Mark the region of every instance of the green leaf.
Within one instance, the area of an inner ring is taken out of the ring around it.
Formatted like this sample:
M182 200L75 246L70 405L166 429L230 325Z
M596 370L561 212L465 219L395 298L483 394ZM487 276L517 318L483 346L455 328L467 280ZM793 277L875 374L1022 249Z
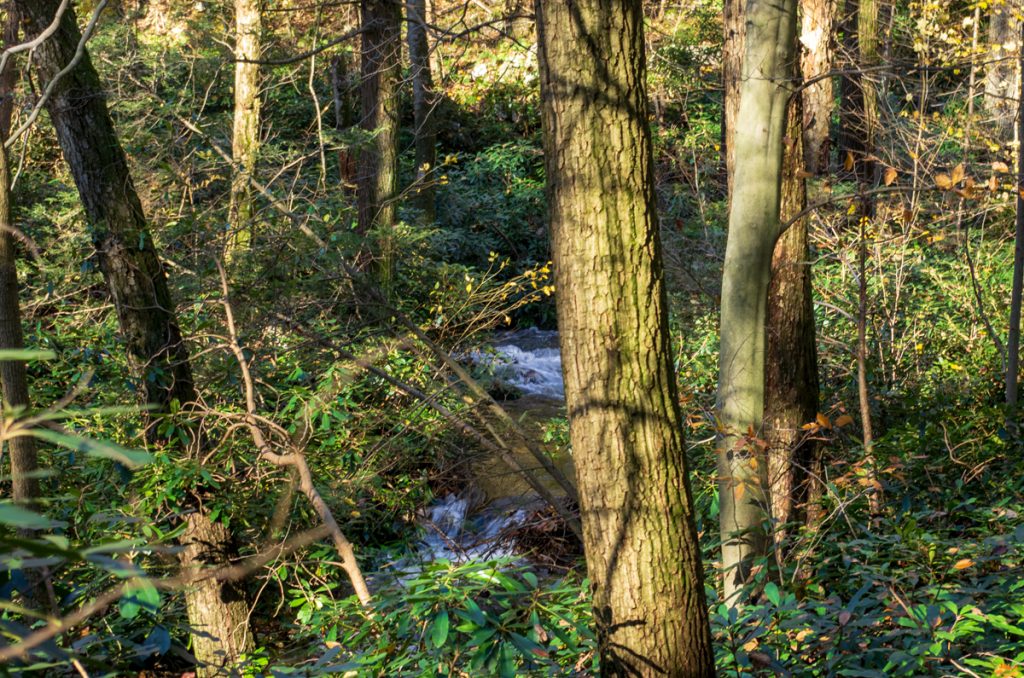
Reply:
M448 638L449 626L449 617L447 609L442 609L434 618L431 638L433 645L437 648L442 648Z
M136 579L122 597L119 606L121 616L126 619L134 619L142 609L153 612L159 609L161 597L159 591L146 579Z
M23 349L4 349L0 351L0 361L19 361L42 360L53 360L57 357L55 352L47 350Z
M0 504L0 523L17 528L28 529L43 529L65 524L57 521L52 521L39 514L19 506L12 504Z
M50 429L35 428L30 431L31 435L44 441L92 456L117 461L130 468L135 468L148 463L152 461L152 456L145 452L128 449L107 441L85 438L55 431Z
M775 607L779 606L781 598L780 592L778 586L773 582L768 582L764 588L764 595Z

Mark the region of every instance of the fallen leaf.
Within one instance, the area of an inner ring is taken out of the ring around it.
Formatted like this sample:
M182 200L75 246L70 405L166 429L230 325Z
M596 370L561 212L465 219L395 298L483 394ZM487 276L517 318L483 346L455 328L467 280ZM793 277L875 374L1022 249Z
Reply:
M952 171L952 176L951 178L953 185L959 184L963 180L965 176L965 172L964 165L960 162Z
M1000 161L996 161L992 163L992 171L999 173L1009 173L1010 169L1006 163Z
M884 184L887 186L891 185L897 177L898 173L896 169L892 167L887 167L884 174Z
M949 175L944 173L941 173L935 176L935 182L938 187L943 190L949 190L954 183Z
M967 558L959 560L953 565L953 569L957 571L965 569L970 567L974 565L974 560Z

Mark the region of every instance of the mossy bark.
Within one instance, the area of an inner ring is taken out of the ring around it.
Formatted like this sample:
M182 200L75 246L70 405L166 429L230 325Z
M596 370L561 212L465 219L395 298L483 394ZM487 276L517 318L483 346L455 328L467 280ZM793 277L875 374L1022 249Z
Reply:
M773 250L780 231L781 187L786 130L786 111L793 78L796 0L777 3L748 3L745 9L744 57L740 80L740 102L734 135L735 162L733 185L744 187L731 199L722 291L720 365L717 410L721 433L718 442L719 487L725 600L736 603L739 590L749 580L755 560L767 554L771 544L767 464L760 441L765 403L765 329Z
M114 303L129 359L153 415L146 438L159 443L156 422L177 403L186 407L197 400L186 346L183 342L167 282L130 175L127 162L109 114L100 80L86 52L76 66L61 78L46 105L60 145L80 195L103 276ZM202 589L186 591L191 625L222 640L220 656L196 656L201 662L219 664L246 648L227 643L236 631L231 621L248 612L245 603L220 596L207 596L192 602ZM57 32L35 50L33 61L39 83L49 83L72 59L81 38L73 10L69 7L63 14ZM16 6L25 20L29 37L35 36L51 23L61 2L57 0L17 0ZM222 538L206 514L197 511L189 522L201 526L191 532ZM192 567L188 547L181 558L184 568ZM203 641L196 641L197 649L205 648Z
M665 676L714 675L714 665L677 393L667 321L667 302L655 205L652 148L648 120L642 10L640 1L582 0L573 3L539 0L536 5L540 38L542 114L558 313L571 440L575 459L588 572L591 579L602 676Z
M361 0L363 31L362 38L361 127L373 136L359 152L357 184L358 228L362 234L375 232L379 241L376 269L382 288L389 293L394 273L394 245L390 230L395 226L398 173L399 89L401 79L402 42L401 37L401 0Z
M262 23L260 0L235 0L235 37L234 102L232 148L232 158L235 164L232 176L229 209L229 222L230 234L226 251L226 258L231 259L248 248L251 240L254 212L250 180L256 170L260 141L260 110L261 106L259 64L253 62L260 59Z

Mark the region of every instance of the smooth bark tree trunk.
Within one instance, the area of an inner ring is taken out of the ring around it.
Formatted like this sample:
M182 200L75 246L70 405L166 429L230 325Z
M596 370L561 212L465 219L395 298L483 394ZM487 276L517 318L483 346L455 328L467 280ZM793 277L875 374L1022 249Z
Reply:
M262 23L260 0L235 0L235 58L232 157L235 164L232 174L229 209L229 221L230 235L225 257L232 259L248 248L251 240L254 213L250 180L256 170L260 140L260 84L259 63L250 63L260 59Z
M819 485L821 471L817 446L809 440L803 425L814 421L818 411L819 389L811 265L809 259L807 219L803 218L788 227L778 239L773 252L771 281L768 292L766 334L764 438L768 444L768 468L771 503L777 545L786 534L779 526L805 516L799 509L821 493L814 488ZM783 160L780 217L784 225L806 208L806 185L801 171L804 161L801 132L802 111L800 98L794 98L788 111L787 142Z
M427 0L407 0L407 37L411 74L413 82L413 105L414 117L416 205L420 210L423 222L430 225L436 220L435 195L432 178L436 163L436 124L434 113L437 100L431 70L429 44L427 30Z
M1017 56L1022 48L1020 41L1020 21L1015 15L1022 10L1020 0L997 0L991 5L988 38L989 50L985 60L990 61L986 68L984 101L986 110L991 117L993 128L998 138L1007 141L1013 137L1015 119L1018 107L1017 97L1020 86L1020 73Z
M361 97L361 127L373 136L359 153L357 185L358 229L363 235L375 230L380 240L376 270L382 287L389 294L395 264L392 238L389 232L395 225L398 172L399 89L401 78L401 0L361 0L363 30L362 38Z
M828 172L831 149L830 124L834 103L833 81L831 77L820 78L833 69L833 25L836 9L834 0L800 0L800 7L802 12L800 42L803 48L801 52L801 69L804 81L814 81L802 91L803 148L806 171L818 175Z
M130 175L127 162L106 106L104 91L86 50L78 64L60 79L46 106L81 199L106 284L113 299L130 362L154 415L147 431L147 438L156 443L158 415L170 411L174 402L186 407L197 400L188 353L180 332L167 282ZM239 649L251 648L251 639L236 644L231 641L239 631L233 621L249 612L244 601L229 600L218 583L209 579L186 592L192 628L220 639L222 653L216 656L196 655L200 662L218 666L234 659ZM81 39L74 12L69 8L62 16L57 32L35 50L33 61L39 83L49 83L72 59ZM25 19L28 35L34 37L52 22L60 0L17 0L16 7ZM203 511L189 516L190 534L218 536L218 528ZM186 549L180 558L186 571L199 565ZM206 647L197 634L197 652ZM213 543L221 552L225 545Z
M743 15L744 0L723 0L723 17L724 37L722 57L723 76L723 145L725 156L728 198L731 202L735 162L734 135L739 108L740 96L740 76L742 67L745 29Z
M1019 376L1022 310L1022 296L1024 296L1024 194L1018 189L1016 199L1015 250L1007 346L1007 368L1005 376L1005 387L1008 428L1019 434L1021 425L1018 419L1018 390ZM1017 122L1017 134L1019 142L1024 143L1024 77L1018 81L1019 91ZM1018 145L1017 160L1018 186L1024 186L1024 150ZM1020 69L1024 72L1024 50L1018 56ZM1024 22L1019 22L1020 38L1024 45Z
M602 676L713 676L714 668L699 547L697 540L667 320L667 303L655 202L651 136L648 124L642 2L614 0L539 0L536 4L539 32L545 156L560 332L571 440L575 459L588 572L591 581Z
M725 600L737 604L741 587L749 580L755 560L768 554L771 543L767 464L761 441L765 401L765 345L768 292L775 241L780 232L781 187L786 130L786 109L790 94L795 54L796 0L775 3L748 3L746 7L743 66L741 71L738 122L734 132L735 164L733 185L744 187L731 200L722 289L720 367L717 405L720 431L718 446L719 493Z

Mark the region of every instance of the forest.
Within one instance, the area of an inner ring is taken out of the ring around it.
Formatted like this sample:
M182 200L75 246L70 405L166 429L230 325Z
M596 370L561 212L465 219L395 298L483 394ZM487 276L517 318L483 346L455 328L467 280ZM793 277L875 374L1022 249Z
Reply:
M1024 677L1024 425L1019 394L1024 256L1024 2L1013 0L0 0L0 675L96 677L431 676L925 676Z

